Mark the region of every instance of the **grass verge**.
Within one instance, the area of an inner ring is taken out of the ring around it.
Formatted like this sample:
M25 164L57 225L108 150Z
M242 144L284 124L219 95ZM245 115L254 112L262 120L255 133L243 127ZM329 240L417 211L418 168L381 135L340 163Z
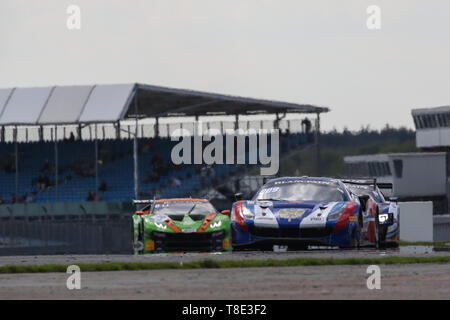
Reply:
M119 271L153 270L164 269L188 269L211 268L239 268L262 267L313 266L336 265L359 265L382 264L402 264L425 263L450 263L450 256L420 257L403 257L396 256L392 257L368 258L296 258L280 260L270 259L265 260L217 261L209 259L183 263L173 262L150 262L146 263L134 262L92 263L93 264L78 264L82 272ZM0 274L13 273L38 273L61 272L66 272L68 265L60 264L51 264L47 265L16 265L0 266Z
M414 242L404 241L400 241L400 246L450 246L450 241L438 241L426 242L422 241Z

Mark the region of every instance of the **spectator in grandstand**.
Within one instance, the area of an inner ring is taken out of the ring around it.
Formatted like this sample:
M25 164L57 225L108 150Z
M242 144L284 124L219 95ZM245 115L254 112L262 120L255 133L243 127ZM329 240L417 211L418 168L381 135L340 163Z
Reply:
M44 173L45 174L51 173L50 172L50 164L48 159L46 159L40 171Z
M169 174L170 168L167 162L165 163L160 165L158 169L159 169L160 173L161 174L159 175L166 176Z
M105 180L102 180L102 181L98 189L98 190L103 192L107 190L107 185Z
M94 192L89 191L88 194L86 201L90 202L95 200L95 196Z
M145 183L147 183L151 182L151 178L152 174L151 172L147 171L143 179L144 184Z
M51 186L50 180L48 176L46 175L44 176L43 177L42 184L44 189L49 188L47 187Z
M33 185L38 185L39 187L40 192L44 192L46 188L50 186L50 181L48 177L48 176L39 174L36 178L33 179L32 184Z
M313 135L311 133L311 121L307 118L305 118L302 122L302 127L304 132L306 136L307 142L312 142L314 139Z
M153 170L150 177L150 182L155 183L159 181L160 180L160 176L158 172L154 170Z
M162 196L161 192L157 189L153 189L152 194L153 192L153 197L156 199L160 199Z
M200 180L201 186L202 188L206 186L206 181L208 173L208 166L203 166L200 171Z
M74 165L74 170L77 178L91 177L95 176L95 167L93 164L80 161Z
M12 194L10 201L11 204L13 204L17 203L17 198L16 194Z
M153 147L153 140L150 138L144 145L142 149L143 154L144 153L148 153L152 151Z
M25 202L28 203L32 203L34 200L34 198L36 194L35 192L31 192L33 193L29 193L25 198Z
M160 153L155 152L152 157L151 162L151 163L155 168L156 164L160 164L161 162L161 158L159 154Z
M97 201L102 201L102 199L100 195L96 192L92 193L94 194L94 201L99 202Z
M209 179L214 180L216 176L216 174L214 168L210 165L208 165L207 168L207 174L208 178L211 178Z
M7 173L13 173L15 170L15 157L11 155L5 155L0 161L0 170L2 170Z
M303 122L301 122L304 133L308 134L310 132L311 128L311 121L307 118L306 118L301 121Z
M170 179L169 184L170 187L180 187L181 185L181 181L175 177L173 175Z

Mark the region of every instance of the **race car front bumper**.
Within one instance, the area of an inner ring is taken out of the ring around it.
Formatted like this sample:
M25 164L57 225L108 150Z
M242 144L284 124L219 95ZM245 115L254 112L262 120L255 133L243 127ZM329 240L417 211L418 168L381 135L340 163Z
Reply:
M333 225L328 225L323 227L293 228L273 228L248 226L246 229L237 224L232 224L232 232L233 248L268 248L272 245L282 245L291 248L303 248L309 245L338 246L348 246L351 242L354 236L354 224L348 224L335 232Z
M221 251L229 249L229 242L225 230L220 231L199 233L167 233L154 231L148 241L153 241L152 246L146 248L147 251L160 252L185 252L189 251L200 252Z

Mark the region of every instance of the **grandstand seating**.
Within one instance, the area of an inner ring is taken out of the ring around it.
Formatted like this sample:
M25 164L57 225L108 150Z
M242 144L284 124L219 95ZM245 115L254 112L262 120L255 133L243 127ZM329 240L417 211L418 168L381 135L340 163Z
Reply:
M44 174L42 170L47 160L51 167L55 164L55 144L51 142L23 143L18 145L19 156L18 195L25 202L25 196L31 193L36 194L31 202L75 202L86 201L89 192L94 192L96 188L94 171L95 157L94 141L59 141L57 145L58 155L58 197L55 191L55 173L51 168ZM151 197L155 190L159 191L161 197L177 197L188 196L214 182L209 178L202 178L200 171L202 166L187 165L177 166L171 165L170 156L173 145L177 143L165 138L151 139L152 147L145 149L149 139L139 139L139 185L144 197ZM106 191L99 192L100 198L105 201L128 201L134 197L134 191L133 140L106 140L98 142L99 148L98 182L106 182ZM5 203L10 202L12 196L16 191L16 179L15 170L5 170L0 167L0 195ZM160 162L170 165L168 175L161 175L158 182L146 182L144 178L148 172L153 172L152 158L156 153L160 154ZM237 172L239 165L216 165L213 168L218 181ZM306 142L303 134L292 134L282 138L281 145L282 150L288 145L292 148ZM7 157L14 160L15 144L0 143L0 162ZM34 183L38 175L47 176L51 185L41 190L39 185ZM177 187L169 186L170 177L177 177L181 182L181 186Z

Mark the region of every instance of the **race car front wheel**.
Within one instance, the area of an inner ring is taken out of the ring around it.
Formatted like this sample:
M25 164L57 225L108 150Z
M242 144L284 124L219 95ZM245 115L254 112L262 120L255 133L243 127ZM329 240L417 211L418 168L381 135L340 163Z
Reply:
M357 226L354 230L352 236L350 247L359 249L361 245L362 233L362 216L360 213L358 216L358 222Z
M377 249L385 248L386 244L386 238L388 226L386 225L380 225L379 220L379 213L378 208L376 213L375 220L375 245Z
M138 234L137 238L135 238L134 233L134 225L132 225L132 241L133 253L136 254L143 254L144 252L144 229L143 222L140 222L138 225Z

